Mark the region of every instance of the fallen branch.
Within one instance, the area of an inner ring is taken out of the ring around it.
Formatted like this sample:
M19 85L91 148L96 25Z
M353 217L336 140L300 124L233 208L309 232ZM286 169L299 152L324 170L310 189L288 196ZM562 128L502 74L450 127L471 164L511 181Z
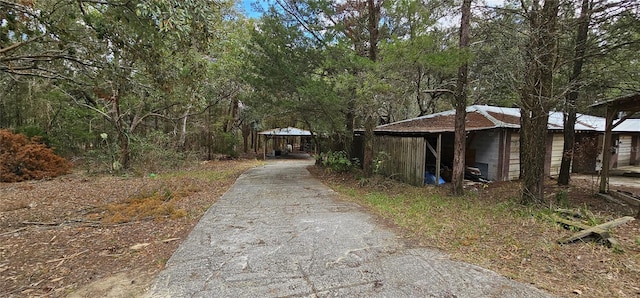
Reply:
M29 227L24 227L11 231L0 234L0 236L3 236L19 232L23 230L25 230Z
M598 193L597 195L602 198L610 202L626 207L627 205L627 204L615 198L609 194Z
M54 227L57 226L61 226L67 224L86 224L92 226L100 226L104 225L102 223L98 221L94 221L79 219L71 219L73 220L68 220L60 222L38 222L24 221L20 223L24 225L46 226Z
M611 195L616 198L623 201L632 206L633 206L637 207L638 211L637 212L636 217L640 218L640 198L639 198L633 194L628 192L617 190L616 192L612 192Z
M590 227L582 224L573 222L568 220L560 222L569 224L576 227L583 229L583 230L573 234L558 241L558 243L563 244L570 243L583 238L588 237L595 234L600 238L608 242L612 245L614 245L618 242L611 238L609 234L609 229L623 224L632 221L636 218L628 216L626 216L608 222L606 223Z
M168 238L170 239L165 239L160 242L164 243L168 243L174 241L180 240L182 238Z
M61 222L36 222L24 221L20 223L24 225L31 225L48 226L55 226L60 225L63 223Z
M66 256L62 258L54 259L46 261L45 263L50 263L62 261L70 259L80 255L89 251L88 249L68 256Z

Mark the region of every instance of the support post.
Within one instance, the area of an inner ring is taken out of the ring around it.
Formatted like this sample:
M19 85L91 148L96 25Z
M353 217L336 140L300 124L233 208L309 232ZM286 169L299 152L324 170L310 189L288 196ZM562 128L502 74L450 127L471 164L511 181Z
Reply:
M267 161L266 160L266 155L267 145L267 141L268 139L266 135L264 135L263 138L264 138L263 155L263 160Z
M602 151L602 165L599 190L600 193L608 193L609 176L610 160L611 160L612 134L613 119L618 110L611 106L607 106L606 111L606 117L605 132Z
M439 186L440 177L441 153L441 142L442 134L438 134L438 136L436 148L437 155L436 156L436 170L435 177L436 175L435 181L435 185L438 186Z

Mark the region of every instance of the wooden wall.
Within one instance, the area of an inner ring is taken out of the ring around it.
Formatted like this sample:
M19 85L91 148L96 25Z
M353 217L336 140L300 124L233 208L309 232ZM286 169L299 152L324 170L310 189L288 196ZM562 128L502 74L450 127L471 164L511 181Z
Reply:
M631 164L634 165L639 165L640 157L640 136L636 135L632 137L631 159Z
M559 175L562 159L564 144L564 137L562 132L557 133L553 133L550 139L551 144L547 147L550 153L549 170L546 174L554 177Z
M376 136L375 135L374 146L374 158L382 151L387 153L388 159L381 165L380 172L384 175L389 176L415 186L420 186L424 185L425 160L427 151L425 138L421 137Z
M632 139L632 135L622 135L622 133L619 137L619 142L617 150L618 157L617 160L617 167L629 166L631 163Z
M511 133L510 140L510 144L509 149L510 147L508 174L508 180L515 180L519 179L520 175L520 143L519 141L520 137L519 133Z

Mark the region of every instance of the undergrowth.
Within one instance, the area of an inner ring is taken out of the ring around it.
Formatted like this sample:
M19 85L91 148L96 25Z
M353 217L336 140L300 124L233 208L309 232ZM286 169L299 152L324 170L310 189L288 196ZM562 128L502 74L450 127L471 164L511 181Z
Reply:
M92 216L105 224L118 224L142 220L153 220L176 219L192 215L199 210L186 210L179 207L181 200L201 191L210 185L214 185L219 182L232 179L249 168L261 164L259 161L249 162L228 163L225 169L214 168L215 170L207 167L208 162L203 162L196 168L149 175L147 182L127 198L104 206L99 209L102 211Z
M28 138L24 135L20 134L15 134L8 130L0 129L0 182L17 182L36 179L50 178L69 173L71 169L71 163L54 153L52 149L41 143L38 137Z
M359 162L357 158L349 159L348 154L344 151L329 151L317 155L316 158L319 162L325 169L329 171L340 172L346 172L350 171L359 167Z
M187 211L183 209L176 207L176 201L180 200L181 196L174 193L170 188L164 187L153 190L147 190L132 196L121 201L108 204L103 207L104 213L101 218L101 222L107 224L116 224L140 220L154 219L154 220L166 218L175 219L187 216ZM179 188L178 191L188 192Z
M604 297L612 294L633 291L630 281L637 275L631 268L635 268L634 254L606 247L598 243L584 242L561 245L556 241L573 233L555 222L552 218L560 215L562 209L581 217L575 219L592 226L610 220L606 215L591 212L587 206L571 205L566 193L562 193L553 198L554 202L547 206L526 206L519 203L519 185L511 183L499 184L475 190L468 190L464 196L458 197L448 196L445 188L432 186L416 187L396 182L379 183L374 179L369 179L370 183L363 185L353 176L350 181L346 174L339 175L317 172L334 189L348 199L366 207L372 212L393 223L397 230L417 245L432 247L445 251L453 258L494 270L507 277L527 282L556 293L571 294L573 289L589 290L592 297ZM605 272L621 280L614 285L600 272ZM640 245L640 239L634 236L630 243ZM567 276L571 276L571 282L567 282Z

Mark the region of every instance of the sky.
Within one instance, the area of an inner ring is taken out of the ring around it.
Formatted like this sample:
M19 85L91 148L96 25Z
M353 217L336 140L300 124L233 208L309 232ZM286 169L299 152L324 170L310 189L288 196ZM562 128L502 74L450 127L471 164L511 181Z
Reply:
M261 17L261 13L257 11L253 8L254 4L259 5L265 9L269 6L269 4L273 0L240 0L240 7L244 12L247 17L256 19ZM488 6L499 6L503 5L505 0L485 0Z
M252 7L255 2L259 3L262 7L266 9L268 6L268 0L240 0L240 7L248 18L256 18L254 19L260 18L261 14L261 13L257 11Z

